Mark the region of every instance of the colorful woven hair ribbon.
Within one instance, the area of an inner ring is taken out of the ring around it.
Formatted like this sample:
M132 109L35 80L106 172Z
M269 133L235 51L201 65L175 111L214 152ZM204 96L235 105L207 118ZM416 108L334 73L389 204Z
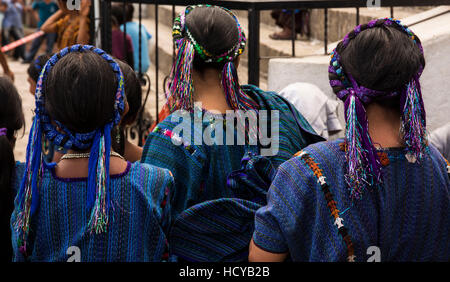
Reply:
M170 93L177 93L173 96L174 102L171 106L171 111L176 111L174 110L181 109L192 110L193 106L193 101L192 92L193 88L192 77L192 67L194 56L194 49L192 43L188 40L184 38L180 40L178 50L177 57L172 68L170 76L172 79L170 86Z
M109 162L111 146L111 130L113 126L119 123L124 109L124 86L123 76L119 66L111 57L102 50L90 45L76 45L65 48L50 58L43 68L37 83L35 96L36 100L36 113L30 133L26 156L26 166L17 199L19 210L15 226L19 234L18 246L21 253L27 256L27 240L30 228L30 219L34 214L39 204L38 188L42 179L43 167L43 159L41 142L43 134L56 145L69 149L87 150L91 149L89 162L88 183L88 198L87 207L91 213L89 224L89 231L99 233L105 231L108 223L109 200L108 196L109 180ZM44 83L53 66L62 58L72 52L95 52L109 63L117 78L118 87L115 95L114 114L111 122L89 133L74 133L57 120L52 120L45 109L45 92Z
M172 112L179 109L193 110L193 85L192 76L194 57L200 59L206 63L224 63L224 67L222 71L222 85L224 89L229 106L234 110L255 110L259 107L240 87L236 70L233 61L244 52L246 44L246 38L242 28L236 16L229 10L222 7L218 7L228 13L235 20L239 35L237 43L227 51L220 54L214 54L200 45L188 28L186 24L186 19L193 9L201 7L217 7L208 5L198 5L194 6L189 6L175 19L173 29L173 37L178 52L170 74L171 82L169 91L166 95L171 104L169 107Z
M224 67L222 74L222 85L225 92L227 102L229 106L233 109L238 110L238 109L243 110L253 110L258 108L258 104L251 99L241 88L239 84L238 78L237 71L233 62L227 62Z
M346 180L350 189L350 194L353 199L360 199L364 190L367 185L371 186L381 182L381 165L369 134L368 127L368 122L366 112L364 106L353 88L345 101L345 118L347 122L346 131L346 143L348 168L346 176Z
M426 114L421 91L420 82L419 83L420 72L410 81L402 93L400 100L401 109L403 110L401 131L407 147L409 160L413 162L422 160L424 151L427 146L426 131Z
M345 36L341 44L332 53L329 69L330 77L330 84L335 90L337 97L345 102L346 134L346 156L348 165L345 177L348 184L352 199L360 199L366 186L378 186L382 181L382 173L380 160L369 134L367 116L364 106L376 100L383 100L398 97L400 101L402 114L402 127L403 137L410 160L420 160L426 147L426 129L425 112L420 87L419 78L422 72L423 68L419 70L412 80L400 90L391 92L373 90L359 85L350 73L345 73L341 63L341 59L337 49L347 47L350 41L363 31L371 28L385 26L394 26L406 33L414 42L423 54L423 49L420 41L408 27L404 26L397 20L388 18L371 21L367 24L357 26L352 32Z

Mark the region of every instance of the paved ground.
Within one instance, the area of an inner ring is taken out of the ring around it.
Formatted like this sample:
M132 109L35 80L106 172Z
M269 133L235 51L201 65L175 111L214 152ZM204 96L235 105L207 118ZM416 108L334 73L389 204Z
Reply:
M31 126L34 106L34 97L29 92L29 85L27 81L28 76L26 71L28 67L28 64L23 64L17 61L13 61L9 60L10 69L14 72L15 76L15 81L14 83L19 93L22 98L22 104L25 117L26 125L24 133L22 137L22 132L19 133L15 149L15 154L16 160L21 161L25 161L25 157L26 147L28 140L29 131Z

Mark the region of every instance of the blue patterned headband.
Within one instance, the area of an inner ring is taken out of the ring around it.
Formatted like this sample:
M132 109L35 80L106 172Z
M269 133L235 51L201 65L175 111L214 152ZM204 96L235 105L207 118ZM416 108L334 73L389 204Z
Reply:
M120 67L106 52L93 46L85 45L75 45L65 48L51 57L42 70L38 80L35 94L36 108L36 115L30 132L26 155L26 167L18 194L19 212L15 226L19 232L18 243L20 252L27 257L27 238L29 233L30 221L38 206L38 184L42 180L43 170L43 161L41 141L42 134L56 145L69 149L85 150L91 148L89 161L88 184L88 200L87 207L91 212L89 226L91 232L100 233L106 230L108 222L109 198L107 191L109 187L109 162L111 146L111 128L120 122L121 114L124 109L124 79ZM45 107L45 93L43 84L54 65L67 54L76 52L81 53L90 51L96 53L109 63L117 77L118 85L117 91L115 96L114 115L111 122L89 133L73 133L68 128L58 121L50 119ZM62 130L57 130L57 126Z
M39 61L39 57L35 59L34 64L35 69L40 72L42 71L43 66L41 66Z

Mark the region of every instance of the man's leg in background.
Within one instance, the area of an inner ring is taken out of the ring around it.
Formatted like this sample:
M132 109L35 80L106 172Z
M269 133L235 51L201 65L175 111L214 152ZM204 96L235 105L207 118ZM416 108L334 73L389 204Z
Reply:
M29 63L33 60L41 45L45 35L44 35L33 40L31 47L28 53L26 54L25 58L24 63Z
M13 57L16 59L17 59L21 58L25 60L25 45L20 45L22 46L17 47L14 51ZM23 38L23 30L19 28L15 27L14 27L10 30L11 32L11 36L14 40L15 41L20 39Z
M54 44L56 40L57 36L57 34L55 33L49 33L45 35L46 37L47 51L47 55L51 55L53 52Z

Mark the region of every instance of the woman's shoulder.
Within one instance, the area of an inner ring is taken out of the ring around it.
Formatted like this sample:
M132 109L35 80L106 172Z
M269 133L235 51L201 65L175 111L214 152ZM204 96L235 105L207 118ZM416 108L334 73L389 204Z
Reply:
M328 171L340 169L345 161L344 141L342 138L334 141L325 141L312 144L303 149L295 154L291 159L280 166L287 171L291 171L291 173L300 174L308 178L314 178L317 182L317 177L316 172L320 170L323 175L327 175Z
M332 141L324 141L315 143L308 146L299 152L294 155L294 158L299 159L300 155L307 154L313 158L317 161L324 163L325 162L334 162L338 159L345 155L345 143L344 139L337 139Z
M265 91L254 85L249 84L247 85L242 85L241 87L244 92L249 95L259 103L257 104L264 105L268 103L268 102L271 103L276 104L274 105L285 103L284 99L275 92L273 91Z
M137 184L141 183L145 185L170 185L173 181L173 177L171 172L167 169L159 167L147 163L135 162L130 165L128 175L131 181L136 182Z
M116 176L113 180L119 186L114 186L119 189L144 200L145 201L153 204L162 201L166 192L170 190L174 183L174 179L171 172L169 170L145 163L136 162L134 163L129 163L129 171L123 177L119 179ZM124 185L127 189L123 190Z
M183 110L181 111L176 111L168 116L161 122L155 126L155 127L148 137L147 141L152 141L153 145L161 144L163 147L168 145L182 148L191 154L202 146L202 142L196 142L196 137L199 133L203 134L203 128L206 126L203 120L202 111L196 111L192 112ZM199 114L198 119L193 115Z
M255 99L263 108L270 107L271 109L276 108L280 108L284 109L289 108L290 102L276 92L274 91L267 91L263 90L256 86L248 84L250 85L242 85L241 87L243 91Z

